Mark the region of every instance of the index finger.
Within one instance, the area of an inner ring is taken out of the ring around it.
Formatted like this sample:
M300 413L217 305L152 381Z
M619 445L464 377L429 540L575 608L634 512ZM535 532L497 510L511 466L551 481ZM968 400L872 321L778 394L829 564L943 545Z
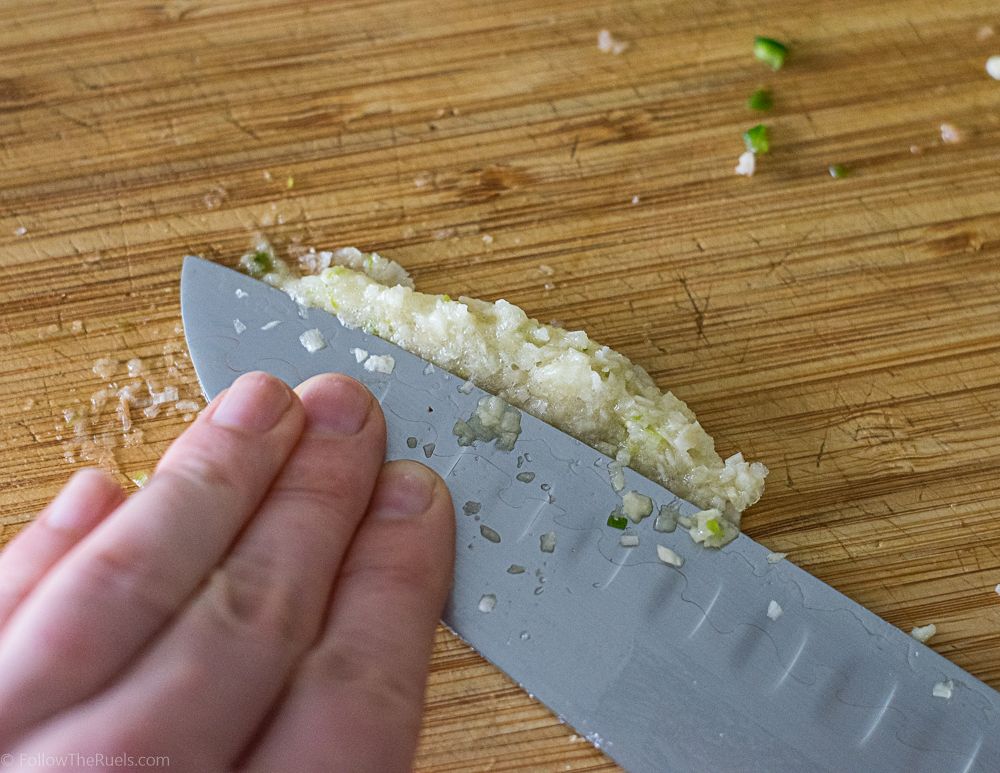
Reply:
M148 486L121 506L44 578L0 636L0 717L0 746L6 746L39 721L88 697L113 677L169 619L219 561L259 505L302 434L305 416L300 401L284 383L264 373L244 374L209 406L192 426L168 449Z

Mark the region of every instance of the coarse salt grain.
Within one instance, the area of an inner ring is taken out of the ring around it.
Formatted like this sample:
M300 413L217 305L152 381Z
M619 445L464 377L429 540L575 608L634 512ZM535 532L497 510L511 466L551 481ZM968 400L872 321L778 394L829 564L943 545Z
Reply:
M365 361L363 366L365 370L372 372L378 372L388 374L392 372L395 366L395 362L393 357L389 355L381 355L383 356L372 355Z
M110 358L100 358L95 363L92 371L103 379L108 379L114 374L118 365L118 361Z
M749 151L747 151L740 155L737 166L735 168L735 174L750 177L755 173L755 154Z
M610 53L617 55L621 53L628 48L629 43L615 39L608 30L600 30L598 37L598 49L604 53Z
M306 331L300 335L299 339L301 344L309 353L314 353L327 347L327 343L319 329L315 328Z
M952 680L946 680L935 684L932 689L932 693L933 697L942 698L948 700L953 696L954 684Z
M988 74L993 78L1000 81L1000 55L995 56L991 56L987 61L985 66Z
M771 600L768 606L767 616L771 621L775 621L783 615L783 609L775 600Z
M961 141L963 137L962 132L955 127L949 124L944 124L940 126L942 141L946 143L956 143Z

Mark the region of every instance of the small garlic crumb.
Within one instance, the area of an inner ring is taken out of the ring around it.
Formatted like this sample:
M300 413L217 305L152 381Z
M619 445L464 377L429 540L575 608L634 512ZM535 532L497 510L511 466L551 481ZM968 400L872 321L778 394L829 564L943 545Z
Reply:
M770 620L775 621L783 615L783 610L779 604L775 600L771 600L768 606L767 612L767 616Z
M946 680L946 681L935 683L932 690L933 697L942 698L948 700L950 700L953 694L954 684L952 680Z
M485 613L490 613L496 605L497 600L495 594L487 594L482 596L478 606L479 611Z
M499 533L484 524L480 525L480 532L483 537L489 541L496 544L501 543L501 537Z
M671 549L661 545L657 545L657 554L660 561L665 564L679 568L683 566L684 562L684 558Z
M755 173L755 154L749 151L747 151L740 155L737 166L735 168L735 174L750 177Z
M482 237L482 241L487 244L491 244L494 240L493 237L487 234Z
M266 331L270 330L274 328L280 324L280 320L274 320L267 323L260 328L262 331Z
M556 535L554 531L543 534L540 538L540 551L548 553L553 553L556 545Z
M634 490L627 492L623 497L622 507L624 515L633 523L638 524L652 513L653 509L653 503L651 498Z
M19 227L13 232L15 236L20 236L26 234L26 228L24 227Z
M234 327L237 334L240 334L246 330L246 325L238 318L234 320Z
M622 547L637 547L639 544L639 536L636 535L622 534L619 540L619 545Z
M242 299L248 297L250 294L243 290L238 288L235 292L236 297Z
M357 363L361 363L368 358L369 352L363 349L359 348L354 348L350 351L355 355Z
M988 74L993 78L1000 81L1000 55L996 55L990 57L987 61L985 66Z
M936 634L936 627L934 624L930 624L922 627L916 627L910 632L910 636L917 641L925 644L932 636Z
M769 564L777 564L789 555L786 553L773 552L769 553L766 559Z
M962 132L955 127L949 124L943 124L941 127L941 133L942 141L946 143L959 143L963 138Z

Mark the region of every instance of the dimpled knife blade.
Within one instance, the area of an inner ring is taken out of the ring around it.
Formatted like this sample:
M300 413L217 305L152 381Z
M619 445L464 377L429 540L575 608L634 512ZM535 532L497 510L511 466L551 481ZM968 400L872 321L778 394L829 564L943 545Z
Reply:
M652 529L656 510L665 504L688 516L698 509L629 469L624 490L613 490L606 456L524 413L520 438L509 454L483 442L462 448L452 432L457 418L468 419L484 392L381 339L346 327L324 311L301 308L283 292L201 258L187 257L182 272L182 315L190 353L205 394L211 399L244 371L265 370L294 385L319 372L342 372L363 382L379 399L388 423L387 459L414 458L436 469L450 485L458 529L454 588L442 618L447 625L631 773L740 772L994 773L1000 770L1000 694L788 561L768 563L768 550L743 535L720 551L696 547L683 528L663 534ZM621 532L605 524L628 490L644 494L655 502L654 516L629 527L639 546L620 547ZM685 559L680 568L659 561L656 546L667 546ZM309 330L316 343L324 347L309 352L299 338Z

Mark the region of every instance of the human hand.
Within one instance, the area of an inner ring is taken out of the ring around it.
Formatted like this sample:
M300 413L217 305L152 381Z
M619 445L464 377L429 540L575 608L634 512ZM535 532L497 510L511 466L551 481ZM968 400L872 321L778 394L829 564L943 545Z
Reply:
M386 426L379 405L367 390L347 377L330 375L311 378L294 392L275 378L259 373L244 375L211 403L165 454L145 489L127 498L113 480L92 468L78 472L51 504L0 555L0 750L13 769L60 755L168 758L170 770L367 771L410 771L420 727L427 668L435 627L450 587L454 557L454 514L448 489L436 474L414 461L383 464Z

